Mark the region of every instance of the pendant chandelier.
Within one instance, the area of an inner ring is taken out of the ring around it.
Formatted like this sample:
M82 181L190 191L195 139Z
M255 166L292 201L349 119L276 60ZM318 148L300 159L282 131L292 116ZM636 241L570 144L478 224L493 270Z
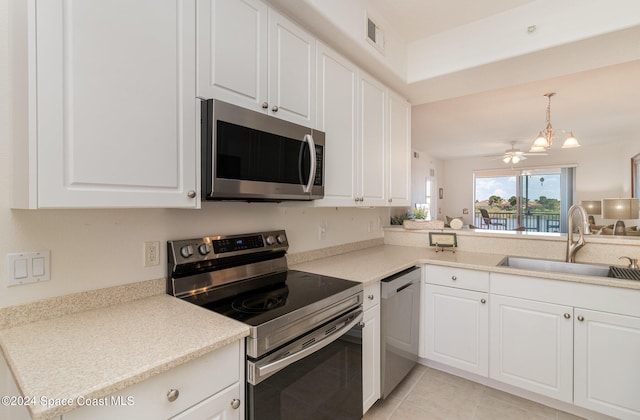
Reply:
M555 95L555 91L544 95L548 99L548 103L546 111L546 121L547 123L545 129L540 132L537 139L534 142L529 152L543 152L552 147L554 134L553 128L551 122L551 97ZM572 148L581 147L578 141L571 131L570 133L564 142L561 148Z

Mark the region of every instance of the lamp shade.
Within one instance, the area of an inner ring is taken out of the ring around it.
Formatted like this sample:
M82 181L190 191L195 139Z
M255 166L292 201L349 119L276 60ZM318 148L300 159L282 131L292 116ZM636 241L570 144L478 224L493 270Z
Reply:
M580 145L578 141L575 137L572 132L571 132L569 136L565 141L562 146L562 148L575 148L580 147Z
M618 220L627 219L639 219L639 198L618 198L616 199L602 199L602 217L605 219L614 219Z
M593 200L594 201L582 201L580 206L584 207L587 212L587 214L601 214L602 210L601 201L597 201Z

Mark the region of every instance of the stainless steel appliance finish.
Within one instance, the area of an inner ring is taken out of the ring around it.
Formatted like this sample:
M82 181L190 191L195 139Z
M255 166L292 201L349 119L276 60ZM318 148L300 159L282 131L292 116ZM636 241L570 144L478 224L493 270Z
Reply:
M325 136L323 132L302 126L267 115L215 100L209 99L202 102L201 136L202 140L202 182L203 198L207 200L221 200L226 199L256 201L311 200L324 197L324 156Z
M246 339L246 385L247 409L246 418L253 420L280 418L295 418L305 409L304 418L317 419L333 418L356 419L362 418L362 333L361 329L363 292L361 283L288 269L285 255L288 248L286 232L280 230L239 235L213 236L168 242L168 266L169 276L167 290L169 294L245 323L250 326L250 335Z
M399 383L415 365L418 359L418 343L420 308L420 298L421 268L414 267L382 280L381 285L381 395L383 399L387 397Z

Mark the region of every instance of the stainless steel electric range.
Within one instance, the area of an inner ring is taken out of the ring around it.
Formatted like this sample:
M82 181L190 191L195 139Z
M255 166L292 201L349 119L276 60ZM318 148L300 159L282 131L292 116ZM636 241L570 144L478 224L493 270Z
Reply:
M250 335L246 339L246 418L254 419L360 419L362 415L362 285L356 282L288 269L286 257L289 242L284 230L236 235L210 236L193 239L168 241L168 294L250 325Z

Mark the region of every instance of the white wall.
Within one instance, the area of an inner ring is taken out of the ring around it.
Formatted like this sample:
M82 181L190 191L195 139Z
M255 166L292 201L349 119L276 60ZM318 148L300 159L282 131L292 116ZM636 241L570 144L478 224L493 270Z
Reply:
M424 151L416 149L412 149L411 172L412 172L411 179L411 207L415 207L415 203L423 203L426 192L426 180L432 170L434 174L435 192L434 202L430 211L430 219L439 219L438 210L440 204L437 198L437 192L440 185L440 174L443 168L442 161L436 159L428 153Z
M577 164L576 175L576 201L589 200L598 200L604 198L631 197L631 169L630 158L640 152L640 143L637 138L628 140L582 147L577 149L559 149L559 145L550 152L549 156L530 158L513 167L517 169L538 166L549 166L572 163ZM503 164L501 160L490 160L486 158L470 158L444 161L444 179L440 181L444 184L445 198L443 202L443 210L446 215L461 214L463 208L468 208L471 214L473 210L473 171L481 169L503 169L508 166ZM469 223L470 219L465 221Z
M0 100L0 307L61 295L151 279L166 277L166 251L164 243L161 250L161 265L150 268L143 268L143 242L148 241L162 241L207 235L240 233L272 229L287 229L290 245L289 253L294 253L336 245L381 237L383 233L379 225L389 225L389 209L287 208L274 203L204 203L202 210L142 209L120 210L11 210L12 171L9 105L7 12L8 0L0 0ZM51 281L35 284L7 287L5 254L9 253L41 250L51 250ZM325 220L327 224L326 239L318 240L318 226ZM373 223L374 229L369 233L369 222Z

